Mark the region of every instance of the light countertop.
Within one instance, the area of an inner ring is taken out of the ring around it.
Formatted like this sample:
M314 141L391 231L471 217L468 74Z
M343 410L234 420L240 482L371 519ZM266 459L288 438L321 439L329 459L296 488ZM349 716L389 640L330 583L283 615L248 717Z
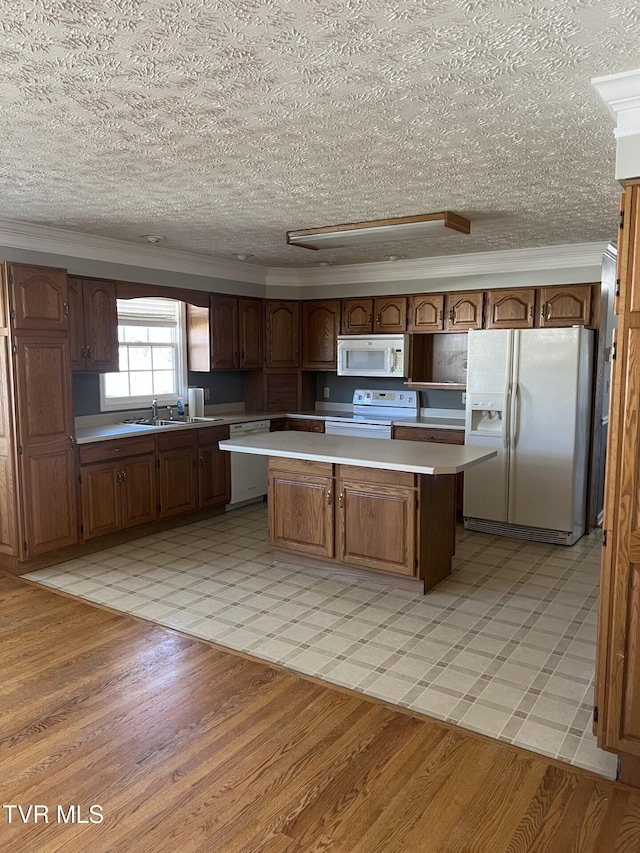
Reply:
M451 430L465 430L465 412L461 409L459 418L449 415L441 417L434 415L423 415L412 418L398 418L391 421L392 425ZM287 413L286 417L303 419L322 420L341 418L345 418L345 411L325 409L303 412Z
M221 449L233 452L353 465L431 475L458 473L496 456L496 451L464 446L396 440L390 441L375 439L301 432L276 432L231 439L218 443Z
M76 442L80 445L103 440L107 440L144 435L152 435L182 429L196 429L213 426L220 426L262 420L273 420L285 417L285 413L243 412L236 412L222 416L211 416L210 420L197 423L182 423L178 421L176 426L157 426L137 424L121 423L84 427L76 429Z

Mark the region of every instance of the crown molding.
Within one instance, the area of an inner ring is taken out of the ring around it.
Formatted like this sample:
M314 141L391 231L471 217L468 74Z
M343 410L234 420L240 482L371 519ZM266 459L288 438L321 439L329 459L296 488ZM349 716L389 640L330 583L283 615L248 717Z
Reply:
M597 78L592 78L591 83L604 103L613 119L619 124L625 124L622 114L635 111L640 109L640 69Z
M398 261L296 270L273 268L268 271L267 286L301 286L364 284L374 282L382 282L435 279L542 270L589 268L600 270L603 254L608 245L608 240L602 242L454 255Z
M0 245L34 251L147 268L264 285L267 277L267 268L237 261L205 257L201 255L166 248L156 245L138 245L125 241L12 220L0 219Z
M308 286L362 284L381 282L437 279L510 272L594 267L599 269L608 242L579 244L443 256L397 261L315 268L268 268L242 262L211 258L157 246L137 245L124 241L0 218L0 245L29 250L93 260L251 283L269 287L302 288Z

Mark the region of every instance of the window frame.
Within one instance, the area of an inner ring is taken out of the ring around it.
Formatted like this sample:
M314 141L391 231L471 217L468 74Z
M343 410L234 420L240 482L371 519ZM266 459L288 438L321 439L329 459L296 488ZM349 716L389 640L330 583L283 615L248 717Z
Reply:
M153 399L157 400L158 406L175 406L178 399L185 403L188 385L187 368L186 341L186 314L185 303L178 300L171 300L178 304L178 314L176 326L176 366L177 392L173 394L145 395L106 398L106 389L105 374L100 374L100 411L105 412L125 411L151 408ZM118 327L126 324L118 322ZM149 326L159 324L151 322ZM119 338L119 347L122 343Z

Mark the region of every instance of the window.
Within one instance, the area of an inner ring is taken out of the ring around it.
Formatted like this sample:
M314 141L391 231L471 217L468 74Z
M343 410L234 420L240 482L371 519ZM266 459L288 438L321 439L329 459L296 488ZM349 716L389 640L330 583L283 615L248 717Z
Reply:
M157 298L141 298L128 300L117 300L119 351L119 372L103 374L100 378L101 410L118 410L148 407L155 398L159 404L175 405L177 398L184 398L187 385L184 352L184 304L176 300Z

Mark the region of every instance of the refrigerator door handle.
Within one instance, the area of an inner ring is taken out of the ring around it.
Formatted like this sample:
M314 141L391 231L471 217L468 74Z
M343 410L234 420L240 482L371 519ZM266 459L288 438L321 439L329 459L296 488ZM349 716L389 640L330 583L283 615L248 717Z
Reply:
M520 360L520 333L515 331L512 352L512 379L511 398L509 410L509 421L510 449L514 451L517 445L519 425L518 421L519 417L519 382Z
M516 385L512 397L510 418L511 434L511 449L515 450L518 442L519 424L520 409L519 396L519 386Z
M509 383L505 392L505 402L504 409L502 413L503 422L502 425L503 447L506 451L509 447L510 443L510 412L512 393L511 383Z

